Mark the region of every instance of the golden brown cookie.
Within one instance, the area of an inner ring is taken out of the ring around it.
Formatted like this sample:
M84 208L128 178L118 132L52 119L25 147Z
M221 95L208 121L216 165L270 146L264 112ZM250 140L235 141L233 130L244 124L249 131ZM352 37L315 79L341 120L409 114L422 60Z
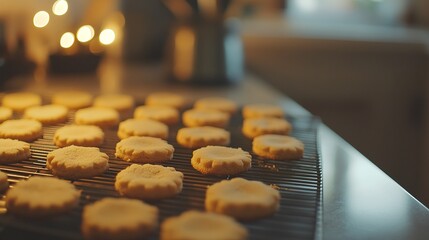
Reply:
M230 133L227 131L221 128L207 126L205 127L199 127L181 128L178 132L176 138L177 142L181 145L188 148L198 148L210 145L227 146L230 142Z
M159 138L134 136L121 140L116 146L116 151L115 156L125 161L131 162L142 163L158 163L167 161L172 159L174 150L174 147L163 140Z
M139 119L150 119L165 123L165 124L170 125L176 124L179 120L179 111L176 109L171 107L165 106L140 106L135 109L134 116L134 118Z
M28 119L33 119L38 121L42 123L43 124L53 124L62 123L67 121L68 110L67 107L60 105L46 105L42 106L36 106L27 108L24 113L23 118Z
M9 108L5 107L1 107L0 105L0 123L11 118L13 114L13 111Z
M216 110L224 112L231 114L235 113L237 110L237 104L233 101L225 98L217 97L206 97L208 98L204 98L197 100L194 104L194 108L197 109L207 109Z
M146 105L155 106L165 106L172 107L178 109L183 108L187 104L187 100L182 96L178 94L167 92L157 92L155 93L151 93L151 94L147 96L146 101L145 100Z
M85 206L82 215L82 232L85 239L106 239L113 240L136 239L142 239L146 237L155 230L158 224L158 210L156 207L146 204L139 200L120 198L105 198L93 203Z
M275 160L281 160L298 159L302 158L304 150L304 144L296 138L288 136L280 135L269 134L259 136L253 139L252 148L253 152L259 156Z
M279 118L252 118L248 119L244 119L243 124L242 131L245 136L249 138L253 138L261 135L270 134L287 135L292 130L292 126L287 120Z
M286 115L285 114L284 110L280 107L275 105L265 104L249 104L244 106L242 111L243 117L244 118L246 119L251 118L262 118L260 117L267 118L282 118Z
M248 170L251 166L251 155L247 152L239 148L234 148L219 146L207 146L193 151L193 155L191 159L191 163L194 168L200 172L204 174L221 175L235 175Z
M21 112L25 110L26 108L34 106L38 106L41 105L42 101L41 97L38 95L33 93L23 92L16 92L18 93L14 93L6 94L3 98L2 102L3 106L11 109L15 111Z
M240 224L231 217L214 213L203 212L192 210L180 214L182 215L175 217L171 217L165 220L161 225L160 240L200 240L202 239L207 240L242 240L247 239L248 235L246 228Z
M87 125L95 125L103 128L107 128L116 126L119 122L119 113L115 110L111 108L93 107L88 107L90 108L79 109L81 110L76 111L75 118L75 122L76 124Z
M5 164L12 163L28 159L31 155L30 150L30 144L22 141L10 139L0 139L0 162L1 164Z
M144 136L155 137L164 139L168 139L168 126L163 123L156 121L148 119L129 119L124 121L119 124L119 128L117 133L119 138L123 139L127 138L131 136Z
M269 216L275 213L278 209L280 205L280 195L279 191L274 189L268 185L258 181L251 181L241 178L234 178L231 180L223 180L208 187L206 194L205 202L206 210L212 212L228 215L240 220L253 220Z
M0 138L8 138L15 139L23 141L30 142L35 140L43 135L42 125L39 121L28 119L21 119L17 120L8 120L0 124Z
M47 168L51 170L53 175L57 176L61 178L72 179L88 178L96 176L101 174L107 170L109 166L108 162L109 158L107 154L100 152L99 148L91 147L84 147L71 145L63 148L57 149L51 152L47 156L47 160L46 164Z
M63 147L73 145L79 146L94 147L98 147L103 143L104 139L104 133L101 128L97 126L89 125L66 125L56 130L53 139L55 145L59 147Z
M221 127L221 128L227 126L229 123L229 118L230 118L229 114L219 111L215 110L201 109L192 109L184 112L182 116L182 120L184 125L188 127L206 126Z
M159 199L171 197L181 192L183 184L183 173L177 171L172 167L166 167L158 165L146 164L142 165L138 164L133 164L116 174L115 188L120 194L128 197L146 200L151 199Z
M6 193L6 207L9 213L32 218L37 217L43 217L55 215L69 211L77 205L80 197L80 193L74 186L74 185L65 180L49 177L41 177L35 176L28 179L29 180L24 180L17 183Z
M73 90L75 91L64 91L56 93L52 96L52 103L54 104L61 105L73 110L89 107L92 103L92 95L87 92L83 91L79 91Z
M132 96L123 94L105 94L99 96L95 98L94 102L94 106L97 107L101 107L112 108L118 111L126 111L132 109L134 106L134 100Z

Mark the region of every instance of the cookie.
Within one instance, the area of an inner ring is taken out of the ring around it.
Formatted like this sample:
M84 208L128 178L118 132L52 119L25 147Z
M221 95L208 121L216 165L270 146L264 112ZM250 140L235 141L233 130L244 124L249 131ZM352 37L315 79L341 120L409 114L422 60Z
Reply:
M9 138L24 141L30 142L35 140L43 135L42 125L39 121L30 119L21 119L17 120L8 120L0 124L0 138Z
M275 160L281 160L298 159L302 158L304 150L304 144L296 138L288 136L280 135L269 134L265 135L262 135L254 138L252 144L252 149L255 154L259 156Z
M36 106L27 108L24 113L23 118L28 119L33 119L38 121L42 123L43 124L53 124L62 123L67 121L68 110L67 107L60 105L46 105L42 106Z
M45 217L67 212L73 209L79 203L80 193L74 186L74 185L67 181L51 177L43 177L35 176L28 179L29 180L24 180L17 183L6 193L6 207L8 212L16 215L34 218L35 217Z
M279 118L250 118L243 121L242 133L247 137L252 139L258 136L268 134L272 134L287 135L291 131L292 127L290 123L287 120Z
M244 106L242 110L243 118L247 119L250 118L259 118L263 117L274 118L282 118L286 115L285 114L284 110L280 107L275 105L265 104L249 104L245 106Z
M21 92L17 92L19 93L14 93L6 94L3 98L2 102L3 106L11 109L15 111L21 112L25 110L26 108L34 106L38 106L41 105L42 101L41 97L38 95L33 93Z
M230 142L230 133L227 131L221 128L207 126L205 127L198 127L182 128L178 130L176 138L177 142L181 145L187 148L198 148L210 145L227 146Z
M9 108L5 107L1 107L0 105L0 123L11 118L13 114L13 111Z
M225 98L215 97L206 97L208 98L204 98L197 100L194 104L194 108L197 109L209 109L216 110L231 114L235 113L237 110L237 105L235 102Z
M158 163L167 161L172 159L174 150L174 147L163 140L158 138L148 137L133 136L122 140L116 145L116 151L115 156L125 161L131 162L142 163Z
M172 167L166 167L158 165L144 164L145 165L133 164L116 174L115 189L122 195L133 198L148 200L161 199L171 197L181 192L183 184L183 173L177 171Z
M94 106L97 107L103 107L112 108L118 111L126 111L132 109L134 106L134 100L132 96L123 94L105 94L99 96L95 98L94 102Z
M168 139L168 126L160 122L148 119L129 119L124 121L119 124L118 133L118 138L123 139L127 138L131 136L144 136L155 137L164 139Z
M10 139L0 139L0 163L3 164L14 163L20 161L25 160L29 158L31 154L30 151L30 144L22 141Z
M104 139L104 133L101 128L91 125L66 125L56 130L53 139L54 144L59 147L63 147L73 145L79 146L94 147L98 147L103 143Z
M115 110L111 108L93 107L88 107L90 108L79 109L81 110L76 111L75 118L75 122L76 124L87 125L95 125L103 128L107 128L116 126L119 122L119 113Z
M206 192L205 205L207 211L231 216L239 220L253 220L269 216L275 213L278 209L280 205L280 195L279 191L274 189L270 186L258 181L251 181L241 178L234 178L231 180L223 180L208 187Z
M8 177L6 173L0 171L0 193L2 193L8 189L9 185L8 181Z
M188 127L207 126L220 127L224 127L228 125L229 123L229 114L215 110L201 109L192 109L184 112L182 116L182 120L184 125Z
M251 166L251 155L247 152L239 148L233 148L221 146L207 146L193 151L193 155L191 159L191 163L194 168L200 172L204 174L219 175L235 175L248 170Z
M109 158L107 154L100 152L99 148L91 147L84 147L71 145L63 148L57 149L49 153L47 157L46 167L52 171L52 174L61 178L72 179L88 178L96 176L101 174L108 169L109 165L108 162Z
M148 95L146 99L145 104L151 106L165 106L172 107L178 109L184 108L187 103L187 100L182 96L174 93L164 92L158 92Z
M83 235L86 239L107 239L111 240L138 239L142 239L146 237L155 230L158 224L158 209L155 207L144 203L139 200L120 198L104 198L96 202L85 206L83 210L81 227Z
M165 124L170 125L176 124L179 120L179 111L176 109L171 107L165 106L140 106L135 109L134 114L134 118L139 119L150 119L165 123Z
M82 91L63 91L61 92L55 93L52 97L52 103L55 104L64 106L70 109L75 110L88 107L92 104L92 95L86 92Z
M194 209L181 214L180 216L175 217L171 217L165 220L161 225L160 240L200 240L202 239L207 240L242 240L247 239L248 233L245 227L240 224L231 217L214 213L195 211Z

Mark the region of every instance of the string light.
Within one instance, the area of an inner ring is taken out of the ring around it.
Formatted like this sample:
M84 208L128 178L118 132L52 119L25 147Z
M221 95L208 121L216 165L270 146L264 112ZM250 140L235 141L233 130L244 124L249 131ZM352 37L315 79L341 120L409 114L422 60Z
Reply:
M114 42L115 38L115 32L111 29L105 29L100 33L99 40L103 45L109 45Z
M74 34L70 32L67 32L63 34L60 40L60 46L64 48L70 48L73 44L75 40Z
M33 23L35 27L42 28L46 26L49 22L50 17L48 13L45 11L40 11L35 14L33 19Z
M54 14L59 16L63 15L67 12L68 8L68 4L66 0L57 0L53 5L52 10Z
M83 25L85 26L80 27L78 31L77 32L77 37L78 41L82 42L82 43L90 41L94 36L94 30L92 26L88 25Z

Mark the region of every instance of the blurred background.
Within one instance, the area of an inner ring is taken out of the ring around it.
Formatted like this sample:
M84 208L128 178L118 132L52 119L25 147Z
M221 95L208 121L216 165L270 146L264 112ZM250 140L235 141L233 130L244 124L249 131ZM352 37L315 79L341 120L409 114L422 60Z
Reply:
M137 1L104 0L0 0L0 86L3 92L19 90L22 82L14 80L21 76L43 82L50 75L76 75L82 73L97 73L103 61L125 64L161 65L173 80L196 82L207 81L211 83L237 83L243 78L243 74L254 74L282 91L314 114L320 116L325 123L417 198L429 206L429 123L428 113L429 49L429 1L423 0L154 0Z

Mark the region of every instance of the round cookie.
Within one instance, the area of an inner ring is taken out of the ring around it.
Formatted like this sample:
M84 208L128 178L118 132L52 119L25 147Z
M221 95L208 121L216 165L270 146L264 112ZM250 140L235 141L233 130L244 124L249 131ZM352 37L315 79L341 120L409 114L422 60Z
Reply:
M22 141L10 139L0 139L0 163L3 164L14 163L20 161L25 160L29 158L31 154L30 151L30 144Z
M52 103L54 104L61 105L73 110L89 107L92 103L92 95L87 92L81 91L64 91L56 93L52 96Z
M262 135L254 138L252 144L252 149L255 154L259 156L275 160L279 160L298 159L302 158L304 150L304 144L296 138L288 136L280 135L269 134L265 135Z
M163 140L158 138L148 137L133 136L122 140L116 145L116 151L115 156L125 161L131 162L142 163L158 163L167 161L172 159L174 150L174 147Z
M158 165L144 164L145 165L133 164L116 174L115 189L122 195L128 197L146 200L150 199L151 200L171 197L181 192L183 184L183 173L177 171L172 167L166 167Z
M145 101L146 105L155 106L165 106L172 107L178 109L185 107L187 103L186 99L182 96L177 94L166 92L157 92L148 95Z
M1 171L0 172L0 193L2 193L7 190L9 186L7 174Z
M59 105L46 105L42 106L36 106L27 108L24 113L23 118L28 119L33 119L38 121L42 123L43 124L53 124L62 123L67 121L68 110L65 106Z
M207 240L242 240L247 239L248 233L245 227L240 224L231 217L214 213L195 211L194 209L181 214L180 216L175 217L171 217L165 220L161 225L160 240L200 240L202 239Z
M274 118L283 118L285 114L283 109L280 107L275 105L265 104L249 104L245 106L244 106L242 111L243 117L244 118L246 119L251 118L259 118L263 117Z
M103 107L112 108L118 111L125 111L129 110L134 107L134 100L132 96L123 94L105 94L99 96L95 98L94 102L94 106L97 107Z
M138 239L142 239L146 237L155 230L158 224L158 210L156 207L146 204L139 200L120 198L104 198L96 202L85 206L83 210L81 227L83 235L86 239L107 239L111 240Z
M56 130L53 139L54 144L59 147L63 147L73 145L79 146L94 147L98 147L103 143L104 139L104 133L101 128L91 125L66 125Z
M28 142L33 141L43 135L42 124L38 121L30 119L21 119L17 120L8 120L0 124L0 138L8 138L15 139Z
M3 106L11 109L15 111L21 112L25 110L26 108L34 106L38 106L41 105L42 101L41 97L39 95L32 93L23 92L19 92L17 93L13 93L7 94L3 97L2 102Z
M88 178L96 176L101 174L108 169L109 165L108 162L109 158L107 154L100 152L99 148L91 147L84 147L71 145L63 148L57 149L51 152L47 156L47 160L46 164L47 168L52 171L53 175L57 176L61 178L72 179Z
M134 118L139 119L150 119L165 123L165 124L170 125L176 124L179 120L179 113L177 109L171 107L165 106L140 106L135 109L134 114Z
M55 215L69 211L78 204L80 196L80 192L68 181L50 177L41 177L35 176L28 179L29 180L24 180L17 183L6 193L6 207L9 213L27 217L43 217Z
M235 113L237 110L237 104L229 99L217 97L206 97L208 98L204 98L197 100L194 104L194 108L197 109L207 109L216 110L231 114Z
M103 127L107 128L115 126L119 123L119 113L115 110L111 108L93 107L88 107L90 108L79 109L81 110L76 111L75 118L75 122L76 124L87 125L95 125L103 128Z
M123 139L127 138L131 136L144 136L155 137L164 139L168 139L168 126L160 122L148 119L129 119L124 121L119 124L118 133L118 138Z
M207 211L228 215L240 220L253 220L269 216L275 213L278 209L280 205L280 195L279 191L274 189L268 185L258 181L251 181L241 178L234 178L231 180L223 180L210 186L206 191L205 206Z
M191 159L191 163L194 168L200 172L204 174L219 175L235 175L248 170L251 166L251 155L247 152L239 148L233 148L221 146L207 146L193 151L193 155Z
M250 118L243 121L242 133L247 137L251 139L258 136L268 134L272 134L287 135L291 131L292 127L290 123L287 120L279 118Z
M198 148L210 145L214 145L225 146L229 145L230 141L230 133L223 129L214 127L206 126L204 127L198 127L182 128L178 130L176 138L177 142L181 145L188 148Z
M184 112L182 116L182 120L184 125L188 127L207 126L220 127L224 127L228 125L229 121L229 114L219 111L215 110L201 109L192 109Z
M11 118L13 114L13 111L11 109L6 107L1 107L0 105L0 123L5 121Z

